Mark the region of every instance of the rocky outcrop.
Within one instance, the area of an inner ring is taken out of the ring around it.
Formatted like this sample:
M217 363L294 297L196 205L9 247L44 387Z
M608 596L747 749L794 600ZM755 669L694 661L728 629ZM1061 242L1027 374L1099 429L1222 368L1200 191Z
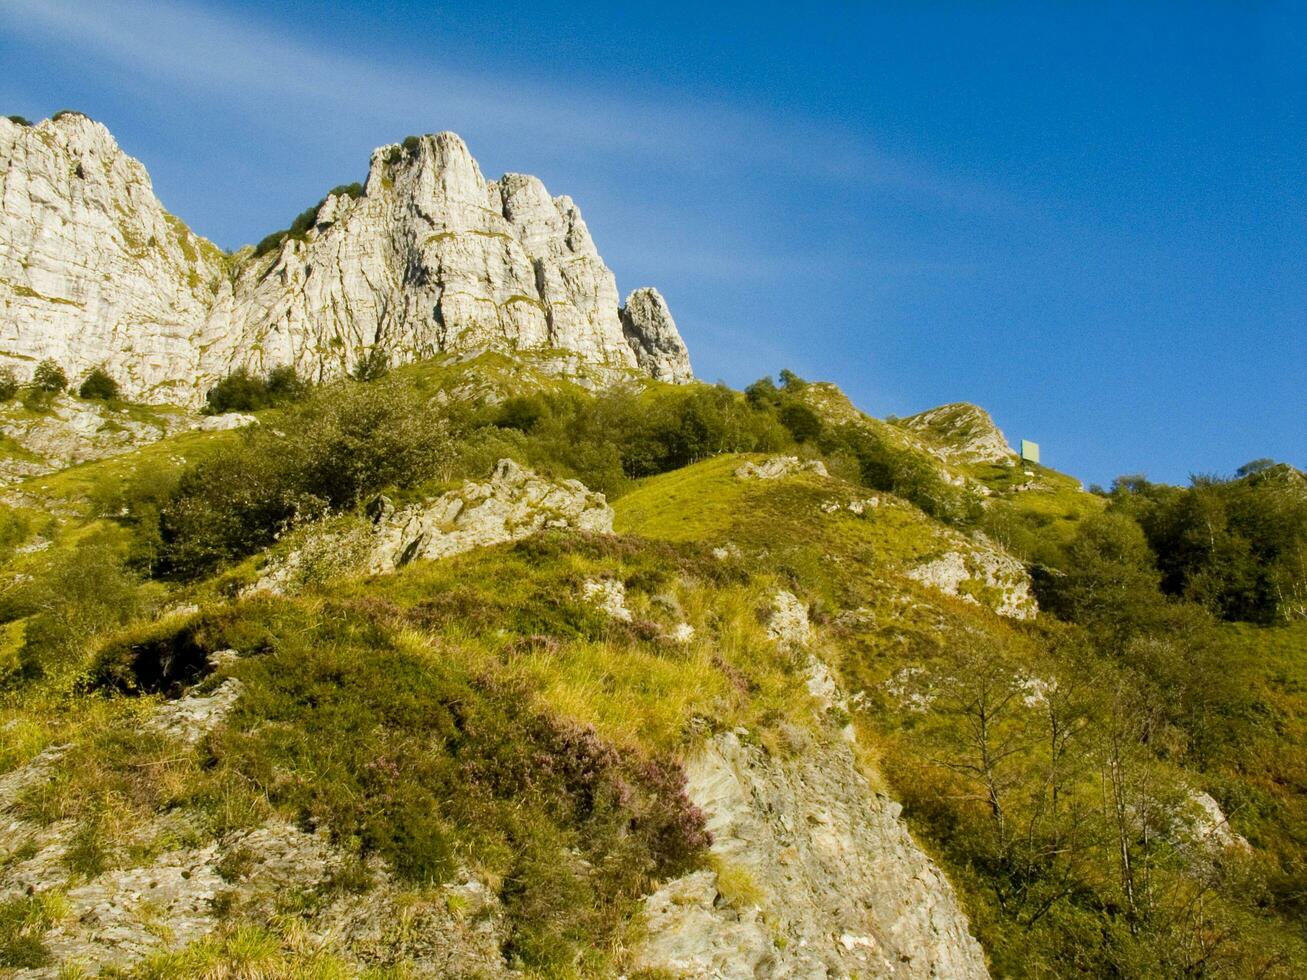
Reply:
M32 127L0 117L0 361L26 380L38 359L54 358L73 379L99 364L107 368L129 396L171 401L183 401L195 380L210 310L227 286L226 259L215 246L193 234L159 204L144 166L121 151L105 127L78 113L65 113Z
M393 513L377 512L376 535L366 566L370 572L390 571L414 559L438 559L489 545L522 539L548 528L565 528L606 533L612 532L613 512L602 494L591 491L577 480L551 481L507 459L500 460L490 482L470 483L427 504L418 504Z
M807 686L816 714L812 728L791 732L792 751L781 758L767 754L743 728L715 736L686 765L688 796L705 814L712 837L711 866L667 883L645 899L643 911L644 940L634 953L638 966L684 977L722 979L871 977L920 978L987 978L984 958L948 880L912 839L900 818L901 806L871 788L853 758L854 728L842 722L845 699L822 661L811 656ZM805 607L794 595L783 591L775 597L768 629L775 642L798 652L812 638Z
M614 515L603 494L591 491L577 480L556 481L544 478L508 459L502 459L488 482L467 482L461 489L396 510L388 497L378 497L368 505L366 525L348 517L343 528L328 522L301 529L297 545L270 562L251 591L295 592L309 582L320 582L339 574L392 572L414 560L445 558L478 548L526 538L543 530L565 528L610 534Z
M235 706L243 691L243 686L237 678L229 678L208 695L192 694L167 703L146 720L145 727L186 744L194 744L223 722Z
M1029 574L1022 563L996 548L970 542L957 536L954 540L955 549L906 570L907 577L969 602L987 606L1000 615L1015 619L1030 619L1037 615L1038 608Z
M48 408L38 412L28 411L17 401L0 405L0 433L5 441L0 457L0 485L59 470L72 465L92 461L127 452L197 425L198 417L191 413L162 407L158 409L118 409L99 401L86 400L59 394L52 399Z
M582 595L584 599L612 618L624 622L630 622L633 616L626 604L625 584L619 580L606 578L586 580L582 587Z
M640 368L657 380L682 383L693 379L688 353L665 301L658 290L646 287L630 293L621 311L622 328Z
M856 768L848 743L829 734L815 739L790 759L775 759L747 741L747 733L729 732L717 737L687 767L689 796L707 814L715 866L667 883L644 901L644 923L648 938L637 954L640 965L694 978L927 977L976 978L988 976L982 955L946 878L918 848L899 818L899 805L872 790Z
M805 647L811 638L811 628L806 605L790 592L782 590L777 592L773 599L771 611L767 621L767 632L769 637L785 647Z
M945 461L956 464L989 463L1012 463L1016 459L1004 436L988 413L979 407L968 403L955 403L942 406L899 420L899 425L925 438L931 451Z
M360 867L357 855L332 844L328 838L277 820L209 839L204 818L176 808L125 831L104 871L77 874L69 866L83 826L69 819L43 824L21 818L18 803L22 795L45 782L60 779L58 768L70 745L46 749L26 765L0 776L0 905L27 900L44 901L56 912L34 938L39 939L45 965L5 972L3 976L35 980L129 968L151 955L179 949L220 932L231 909L253 922L274 923L288 893L314 897L313 914L296 920L306 942L341 959L351 976L402 963L408 976L508 976L501 950L508 934L506 918L496 894L468 871L419 895L374 857ZM175 740L175 750L185 751L222 722L244 691L239 681L230 677L210 693L169 701L143 719L144 730ZM335 884L345 869L371 882L366 890L341 889ZM262 976L287 976L277 966L264 964Z
M614 275L603 263L576 205L567 196L551 197L537 178L513 173L487 182L463 141L451 132L411 139L375 150L362 194L333 193L317 209L310 226L260 254L249 248L228 257L162 209L143 166L122 152L104 126L73 112L29 127L0 118L0 354L25 378L36 360L51 356L75 376L99 364L120 382L126 397L194 405L214 381L240 365L259 371L289 363L314 380L341 375L378 347L393 365L449 351L538 350L559 352L562 371L572 358L618 377L641 371L670 382L690 380L689 358L665 304L654 290L636 290L621 311Z
M466 873L419 899L375 860L365 871L372 886L361 895L331 886L353 858L320 836L277 821L202 844L158 847L155 841L191 841L200 834L181 814L159 818L138 831L136 844L155 857L79 880L62 863L77 829L66 821L43 828L31 827L13 851L0 851L10 861L0 866L0 902L31 896L55 895L60 914L39 937L50 965L5 974L26 980L88 974L90 970L127 969L150 955L183 948L222 930L225 909L236 909L253 921L273 922L287 893L317 896L313 915L297 920L307 942L340 958L354 975L402 962L412 976L470 975L492 977L508 975L500 950L508 930L498 899L484 884ZM260 976L284 975L272 964Z
M803 599L779 589L761 611L768 638L807 667L804 687L812 709L811 724L785 722L781 734L787 750L779 754L764 751L754 733L742 728L717 734L692 751L685 767L687 796L704 814L712 838L708 866L662 884L643 901L631 966L660 975L718 980L773 978L919 977L986 978L984 957L948 880L914 842L900 817L900 805L873 790L855 762L856 730L850 718L851 703L824 662L812 650L816 637ZM615 619L630 620L621 581L591 578L582 585L582 595Z
M823 478L829 475L824 464L819 460L802 461L792 456L774 456L759 462L747 461L735 469L734 474L737 479L746 480L767 480L805 473L810 473Z
M1231 828L1228 818L1216 800L1208 793L1196 790L1189 790L1173 834L1183 844L1217 853L1232 848L1244 851L1250 850L1249 841Z

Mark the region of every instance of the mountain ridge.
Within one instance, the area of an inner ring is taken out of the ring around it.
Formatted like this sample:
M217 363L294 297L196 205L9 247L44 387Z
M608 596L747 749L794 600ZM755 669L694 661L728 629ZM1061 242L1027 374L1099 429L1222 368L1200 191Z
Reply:
M330 193L308 219L308 227L281 236L271 247L224 253L162 208L143 164L123 153L107 128L80 113L66 112L32 126L0 118L0 358L24 376L30 363L50 357L75 376L102 366L133 399L195 406L215 381L238 367L262 372L287 363L315 382L343 375L376 349L392 364L443 353L495 349L552 351L563 374L582 361L615 379L634 374L680 383L693 377L685 345L663 298L649 286L632 291L623 304L575 203L565 195L552 198L537 178L511 173L487 182L463 141L452 132L411 138L373 150L367 182L359 194Z

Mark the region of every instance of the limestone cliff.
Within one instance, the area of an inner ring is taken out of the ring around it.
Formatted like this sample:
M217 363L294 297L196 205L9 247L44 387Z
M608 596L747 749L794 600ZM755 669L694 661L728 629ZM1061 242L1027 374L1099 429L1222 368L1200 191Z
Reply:
M195 404L215 379L242 365L260 371L289 362L314 380L339 376L377 347L395 364L443 352L494 349L556 350L562 366L576 360L612 370L614 378L634 371L677 383L691 379L689 360L671 314L655 290L637 290L621 308L614 275L603 263L576 205L567 196L551 197L537 178L513 173L487 182L462 140L449 132L376 149L362 194L331 194L317 210L308 228L259 253L249 248L228 256L162 209L143 166L123 153L105 127L75 112L29 127L0 117L0 357L25 378L35 360L52 356L75 378L96 365L104 365L132 398Z
M106 128L78 113L65 113L34 126L22 126L0 116L0 365L10 365L21 380L29 376L36 360L52 357L74 378L97 364L105 364L129 395L177 401L195 384L210 311L220 291L227 288L222 253L164 210L154 194L146 168L122 152Z

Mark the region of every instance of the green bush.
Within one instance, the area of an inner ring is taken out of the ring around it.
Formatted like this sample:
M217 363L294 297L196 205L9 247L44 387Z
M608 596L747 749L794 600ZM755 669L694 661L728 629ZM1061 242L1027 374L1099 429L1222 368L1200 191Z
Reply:
M293 364L273 368L264 378L253 374L247 368L241 367L231 372L206 393L205 414L219 414L238 411L256 411L299 400L307 395L311 387L308 382L300 378Z
M817 440L823 430L823 424L818 415L805 405L795 403L787 405L780 411L780 421L789 431L796 441L801 443Z
M274 405L290 401L297 401L308 395L310 384L299 376L295 367L288 364L271 369L266 378L265 385L270 403Z
M0 402L6 402L14 398L19 389L19 384L12 368L8 367L0 368Z
M23 127L30 127L33 125L31 121L25 117L20 115L10 115L6 117L12 122Z
M32 386L40 390L51 393L57 393L66 389L68 384L67 376L61 366L52 359L45 359L38 363L32 378Z
M19 662L23 675L29 678L73 674L79 669L94 639L105 631L123 624L149 606L149 589L142 590L140 579L127 567L123 548L114 537L103 534L90 538L73 549L55 552L13 596L7 597L6 618L28 617Z
M271 426L245 429L240 443L185 471L176 494L161 514L162 567L174 574L197 575L268 545L284 530L300 522L355 505L363 495L391 486L411 486L430 478L451 457L452 444L448 422L419 402L408 388L398 382L364 386L343 382L319 389Z
M385 376L389 370L389 356L387 351L379 346L373 346L357 361L351 373L354 379L362 382L373 381Z
M78 390L78 396L84 399L115 400L119 395L119 385L106 371L99 367L95 367L83 381Z
M254 246L254 253L255 257L260 257L278 248L288 235L287 230L279 230L268 235L263 238Z

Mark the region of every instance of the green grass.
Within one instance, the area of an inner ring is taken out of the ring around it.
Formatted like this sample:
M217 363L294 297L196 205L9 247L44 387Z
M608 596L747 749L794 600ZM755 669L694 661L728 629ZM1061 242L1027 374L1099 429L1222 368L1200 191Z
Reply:
M614 503L616 530L674 541L699 541L713 546L741 548L749 560L760 561L791 582L837 608L855 608L890 581L894 588L910 588L896 574L950 548L936 524L914 507L889 494L872 492L841 480L804 473L773 480L739 480L733 473L744 461L763 457L725 455L643 481ZM843 507L831 513L824 512L823 505L864 500L875 497L881 502L858 516Z
M497 887L510 917L512 953L537 970L603 950L651 879L696 865L702 853L679 794L677 758L711 727L749 726L775 752L787 751L778 731L811 716L799 664L767 639L761 621L776 583L694 546L556 533L439 562L418 562L393 575L333 582L295 599L261 597L187 618L131 626L109 641L83 676L90 687L129 680L138 651L186 635L207 649L235 648L246 656L205 683L212 686L229 673L247 689L227 723L192 751L140 730L152 697L80 696L76 707L38 689L7 710L23 746L6 761L21 765L47 744L72 742L47 779L21 795L18 812L34 822L75 821L80 829L67 858L68 871L84 876L149 859L132 841L154 814L179 809L211 837L276 815L327 832L342 849L381 856L403 878L419 885L445 881L464 863ZM582 597L582 583L598 576L625 581L633 622L613 621ZM697 633L687 645L667 639L672 627L688 621Z
M0 968L35 968L51 965L52 959L42 939L45 932L67 914L67 904L59 892L45 893L0 901Z

